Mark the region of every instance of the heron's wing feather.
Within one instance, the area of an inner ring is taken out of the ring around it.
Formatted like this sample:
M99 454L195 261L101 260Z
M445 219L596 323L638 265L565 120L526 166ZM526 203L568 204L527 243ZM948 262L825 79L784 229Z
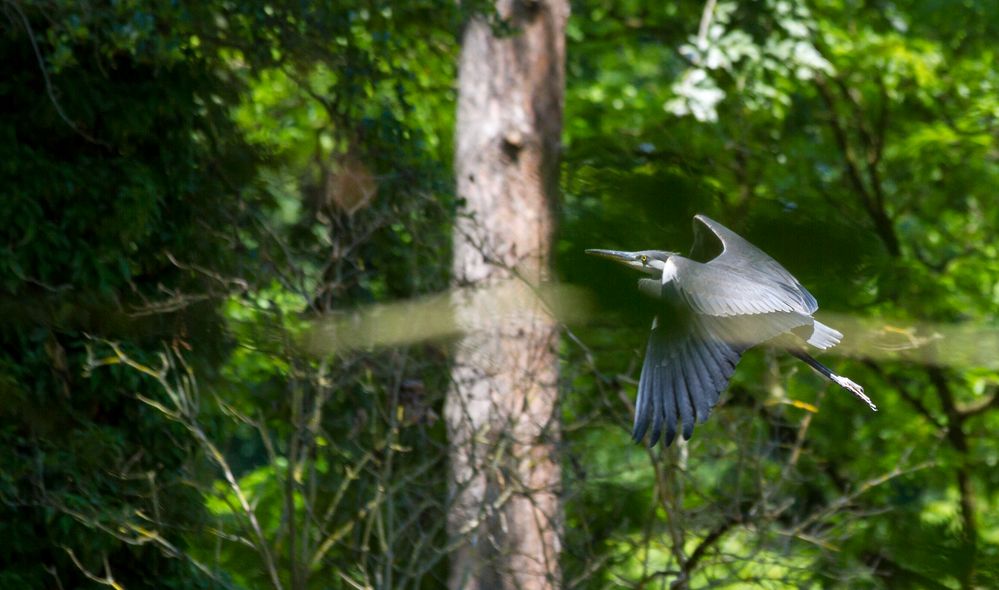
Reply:
M703 215L695 215L694 220L695 240L691 255L694 260L707 260L708 256L720 250L719 254L706 263L710 265L725 266L739 271L749 279L763 283L770 283L794 294L800 305L796 311L812 315L818 308L817 300L798 281L794 276L775 260L764 252L725 226Z
M658 320L654 322L639 383L633 437L637 441L642 441L651 423L650 446L655 444L661 436L668 447L677 434L678 421L685 439L690 439L696 422L703 422L708 416L731 378L742 351L714 335L709 328L693 319L688 325L667 324Z
M748 273L742 268L735 268L719 262L702 263L679 256L671 256L663 275L664 282L672 282L692 309L701 314L713 316L732 316L781 312L809 315L815 310L812 304L795 286L760 274Z

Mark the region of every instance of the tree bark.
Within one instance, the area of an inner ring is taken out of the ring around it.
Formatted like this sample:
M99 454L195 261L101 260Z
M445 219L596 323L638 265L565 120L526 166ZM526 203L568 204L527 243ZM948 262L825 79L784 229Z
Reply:
M460 65L455 168L458 194L463 203L454 230L454 277L462 292L457 320L466 328L466 335L457 345L445 413L450 443L451 487L448 529L453 548L449 583L450 589L548 589L560 586L559 556L561 539L560 470L556 446L558 442L556 325L533 297L520 297L518 314L488 323L481 314L490 314L489 289L508 279L535 285L547 279L554 222L553 207L557 191L564 79L564 33L569 10L566 0L497 0L497 13L514 31L498 36L485 17L472 17L464 32Z

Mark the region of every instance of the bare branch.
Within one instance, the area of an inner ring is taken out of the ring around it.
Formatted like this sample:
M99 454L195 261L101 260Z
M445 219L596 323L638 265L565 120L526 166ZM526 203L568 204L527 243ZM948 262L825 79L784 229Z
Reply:
M18 2L14 0L4 0L5 4L15 12L29 39L45 84L47 95L57 114L66 124L73 131L88 142L110 149L111 145L90 135L69 118L58 99L42 54L38 44L37 39L29 20Z

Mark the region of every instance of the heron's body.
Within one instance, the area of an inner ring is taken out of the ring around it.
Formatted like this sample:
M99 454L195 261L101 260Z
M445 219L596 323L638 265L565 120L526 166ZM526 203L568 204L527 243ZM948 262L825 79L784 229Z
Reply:
M742 354L750 347L773 339L831 380L858 396L876 409L857 384L830 371L804 351L804 342L822 350L838 344L843 335L811 317L819 307L814 297L778 262L727 228L701 214L695 218L695 243L689 258L667 251L624 252L608 250L586 250L591 254L609 258L650 275L639 280L639 289L654 300L659 310L653 325L639 382L633 437L641 441L651 425L650 446L656 443L662 434L667 445L676 437L678 422L685 440L691 437L695 422L704 422L728 383Z

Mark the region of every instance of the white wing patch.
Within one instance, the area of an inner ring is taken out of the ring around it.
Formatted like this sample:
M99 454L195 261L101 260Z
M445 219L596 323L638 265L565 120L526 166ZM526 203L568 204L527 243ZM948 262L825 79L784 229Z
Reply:
M678 272L678 268L674 262L672 256L664 263L661 280L664 285L676 278Z

